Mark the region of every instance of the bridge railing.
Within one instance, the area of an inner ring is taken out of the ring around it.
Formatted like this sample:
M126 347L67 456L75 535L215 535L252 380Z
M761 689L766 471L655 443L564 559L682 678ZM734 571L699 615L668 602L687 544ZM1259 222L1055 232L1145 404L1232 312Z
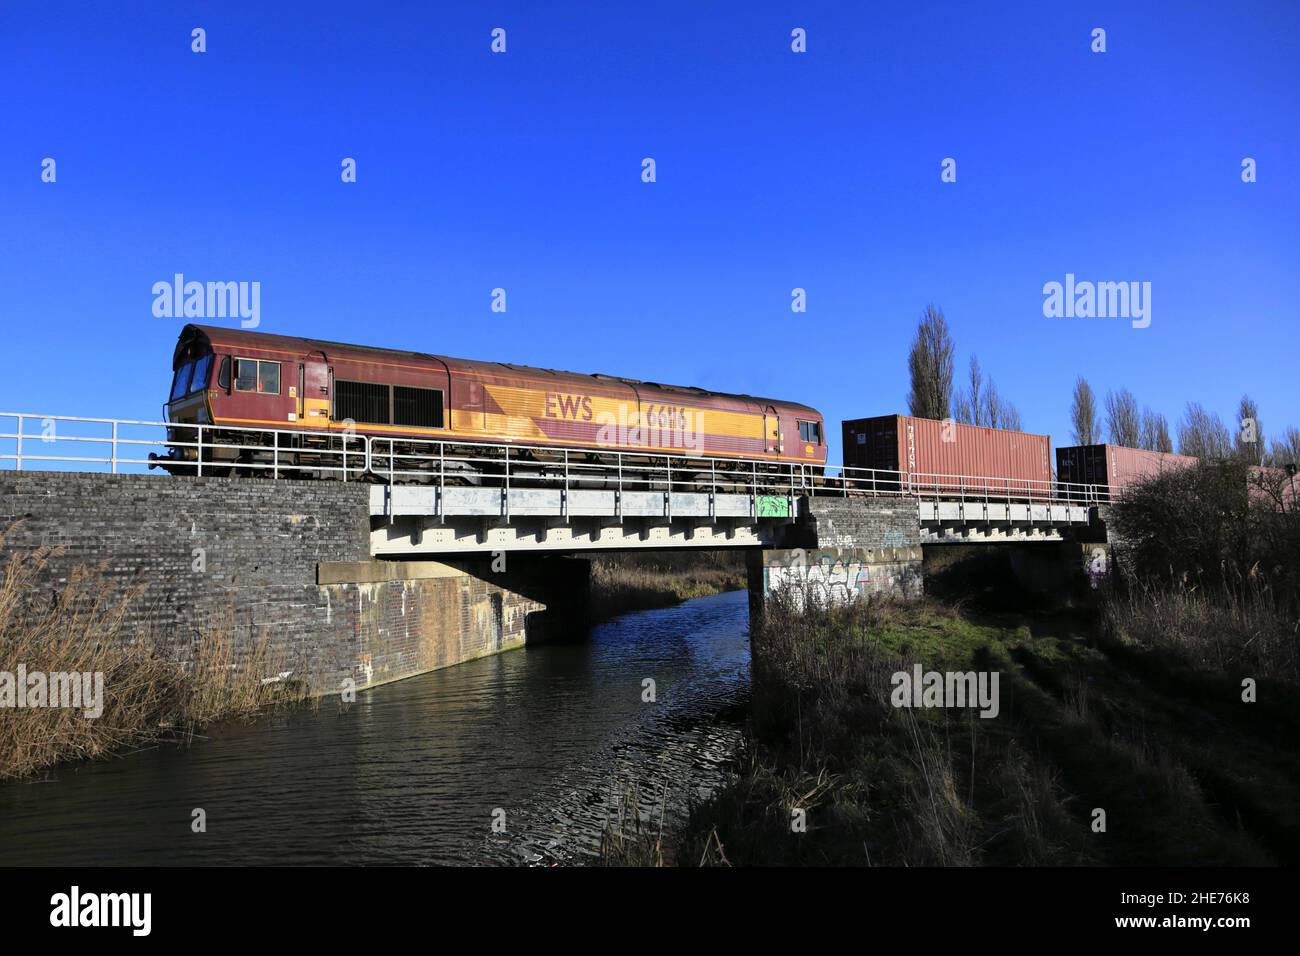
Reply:
M937 474L852 467L826 467L752 459L724 459L687 455L558 448L523 444L470 445L436 440L357 435L349 429L312 431L0 412L0 468L80 470L94 464L114 473L140 471L163 464L170 470L198 476L235 474L288 479L310 471L346 481L436 484L441 495L449 484L501 488L508 508L511 488L558 488L566 501L568 493L589 488L665 493L670 508L673 495L682 493L741 494L753 499L864 495L993 504L1015 502L1096 505L1110 500L1106 486L976 475Z
M99 465L113 474L139 472L165 464L169 468L198 476L224 475L237 468L239 473L274 478L293 477L300 467L290 464L289 453L312 455L312 469L348 482L366 474L368 459L367 438L339 431L296 431L249 427L234 429L223 426L75 416L38 415L0 411L0 468L9 462L19 472L38 465L46 470L85 471L84 465Z

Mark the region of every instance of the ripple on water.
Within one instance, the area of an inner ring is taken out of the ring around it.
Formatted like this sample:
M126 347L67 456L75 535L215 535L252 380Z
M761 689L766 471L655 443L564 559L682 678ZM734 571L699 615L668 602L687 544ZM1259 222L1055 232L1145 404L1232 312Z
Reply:
M745 700L750 682L746 593L732 592L668 608L631 614L594 628L587 642L516 650L364 692L346 712L325 701L320 708L222 728L189 747L163 747L117 759L61 769L45 781L0 786L0 865L189 864L400 864L581 862L598 851L602 831L625 783L638 783L643 812L658 820L661 799L670 823L722 780L724 763L739 742L739 729L730 716ZM507 834L491 835L492 814L498 807L506 811ZM207 814L207 833L194 834L189 827L195 807ZM655 680L656 703L642 703L642 680Z

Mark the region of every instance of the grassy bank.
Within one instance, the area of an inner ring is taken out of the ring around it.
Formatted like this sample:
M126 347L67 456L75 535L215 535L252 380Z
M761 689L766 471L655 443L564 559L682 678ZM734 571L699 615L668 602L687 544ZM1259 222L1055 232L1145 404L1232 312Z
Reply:
M592 620L599 621L632 611L671 606L688 600L746 587L746 574L743 556L736 552L651 552L643 554L623 554L600 557L592 559L590 608Z
M17 675L76 674L102 674L102 713L88 718L87 707L31 706L17 708L0 687L0 779L26 777L65 761L98 758L166 740L184 740L215 721L255 714L273 702L301 699L302 688L278 683L263 684L263 675L282 672L265 645L241 646L231 629L218 626L196 641L187 661L170 660L151 637L128 636L123 623L130 607L139 597L139 589L120 590L106 584L94 568L80 569L53 592L40 586L53 551L43 550L12 556L0 571L0 674L10 696L28 693L29 687L16 686Z
M1286 497L1252 477L1245 463L1227 459L1169 471L1126 489L1107 522L1119 573L1110 592L1083 594L1083 611L1064 612L1052 602L1072 588L1013 548L937 550L926 558L927 602L798 609L780 598L753 631L752 703L745 749L735 779L694 812L686 828L654 844L660 857L681 864L1036 865L1235 865L1300 863L1300 562L1300 515ZM894 676L918 666L929 671L998 674L1000 708L987 720L970 708L893 706ZM654 858L634 839L617 843L630 863Z
M1038 614L1031 625L1014 616L962 612L932 601L913 606L882 604L800 610L778 603L756 631L751 719L736 776L715 798L696 808L684 831L656 840L656 853L677 864L1017 865L1260 864L1300 862L1300 689L1285 671L1286 653L1257 659L1261 631L1277 623L1257 609L1238 605L1232 637L1173 639L1193 618L1225 624L1218 600L1189 597L1172 612L1163 598L1114 598L1096 616ZM998 671L1001 710L985 720L972 709L893 707L891 676L916 664L935 671ZM1260 678L1260 703L1241 702L1242 667ZM629 862L647 861L634 836L620 845ZM1105 810L1105 832L1094 830L1095 809Z

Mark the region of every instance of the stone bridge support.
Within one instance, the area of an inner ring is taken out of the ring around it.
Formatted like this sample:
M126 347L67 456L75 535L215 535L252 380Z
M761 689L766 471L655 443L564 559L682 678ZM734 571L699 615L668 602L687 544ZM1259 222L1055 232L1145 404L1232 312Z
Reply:
M470 556L456 562L371 560L370 486L351 483L37 472L0 472L0 569L14 555L54 547L38 586L54 595L62 589L78 567L94 570L89 586L108 589L111 602L129 600L122 637L146 637L174 660L191 660L204 641L230 640L236 653L262 661L265 679L304 681L317 696L337 692L349 681L360 689L572 631L572 617L583 615L588 562L542 555Z

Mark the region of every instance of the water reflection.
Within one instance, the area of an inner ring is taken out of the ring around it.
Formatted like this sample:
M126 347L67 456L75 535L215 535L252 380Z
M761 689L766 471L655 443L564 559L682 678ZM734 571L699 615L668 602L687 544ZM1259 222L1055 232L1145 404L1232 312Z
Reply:
M629 615L595 629L588 642L515 651L400 682L362 694L346 712L329 700L318 709L225 728L188 748L167 746L113 760L63 769L42 782L0 785L0 864L131 865L180 864L397 864L579 862L596 851L607 811L623 781L639 780L644 800L658 802L666 785L669 820L715 785L739 735L732 715L749 690L746 594L733 592L671 608ZM504 809L507 834L491 835L492 813ZM206 811L207 833L190 831L195 808ZM656 704L641 702L645 678L655 680Z

